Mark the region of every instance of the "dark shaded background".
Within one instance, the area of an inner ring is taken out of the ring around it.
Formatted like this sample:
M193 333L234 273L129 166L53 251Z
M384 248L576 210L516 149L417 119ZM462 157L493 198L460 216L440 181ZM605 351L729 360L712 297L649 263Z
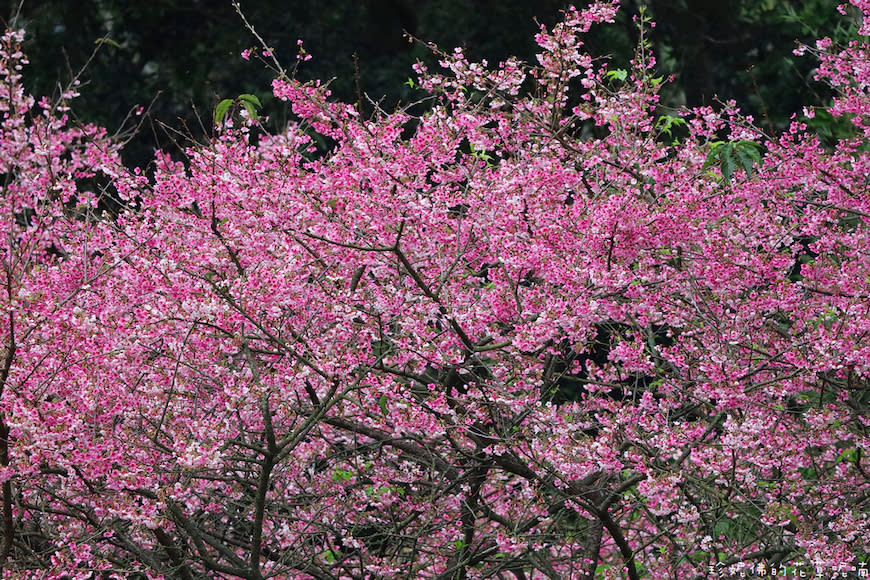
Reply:
M73 108L80 118L117 130L132 107L153 103L150 118L154 128L140 134L128 147L128 163L146 164L156 146L172 148L175 134L159 123L197 139L204 134L196 113L208 128L215 103L248 91L262 98L265 112L279 123L285 114L270 96L269 84L274 75L259 62L240 59L241 50L257 45L227 0L25 0L16 25L28 29L26 49L32 61L25 74L28 88L36 94L50 94L88 61L98 38L110 37L121 47L104 44L81 77L88 83ZM796 40L808 42L823 35L848 40L847 22L835 12L839 0L625 0L617 25L596 28L586 44L594 55L610 55L614 67L625 67L633 54L638 32L632 20L642 2L658 25L650 33L662 74L677 73L676 82L665 89L664 102L670 106L711 104L716 96L734 99L765 128L779 131L803 104L825 105L831 96L812 79L813 57L793 57ZM462 45L471 58L485 58L494 64L512 54L534 62L536 21L549 26L556 22L566 2L555 0L244 0L242 10L287 67L294 63L299 38L314 57L299 70L301 78L332 79L333 94L341 100L358 101L357 86L387 109L420 96L404 82L412 75L410 66L416 59L432 59L428 49L404 39L403 30L447 49ZM8 24L19 4L19 0L0 1L0 14Z

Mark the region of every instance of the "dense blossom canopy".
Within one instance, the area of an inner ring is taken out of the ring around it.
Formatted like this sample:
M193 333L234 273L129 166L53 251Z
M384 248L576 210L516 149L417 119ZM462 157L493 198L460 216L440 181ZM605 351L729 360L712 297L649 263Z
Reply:
M566 12L564 22L536 37L542 51L535 67L511 59L491 69L456 52L443 55L444 75L418 68L418 83L434 96L425 114L402 110L363 119L354 106L330 101L328 87L283 76L272 83L275 96L288 102L296 119L282 134L264 137L244 114L228 117L211 143L190 148L181 162L159 153L153 171L126 170L117 145L98 128L70 123L66 104L75 91L37 103L20 88L21 32L6 33L0 54L2 280L0 338L0 447L4 578L690 578L731 567L810 563L832 571L858 565L870 548L867 412L870 395L870 245L868 46L860 42L841 49L819 42L820 74L840 92L830 112L852 118L856 136L826 151L798 120L784 136L767 136L729 104L666 115L658 107L654 61L643 43L627 72L593 60L583 52L582 33L615 17L616 5L604 2ZM865 17L861 34L870 35L870 2L852 1Z

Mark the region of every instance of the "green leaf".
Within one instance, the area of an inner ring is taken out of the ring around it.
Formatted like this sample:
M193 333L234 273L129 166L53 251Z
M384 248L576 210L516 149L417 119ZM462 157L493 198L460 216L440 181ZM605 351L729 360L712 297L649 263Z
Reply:
M841 452L836 461L836 463L844 462L857 464L860 457L858 448L847 448Z
M108 37L99 37L93 43L97 45L108 44L116 48L122 48L120 44L116 41Z
M742 150L737 150L736 152L737 162L740 168L744 169L747 174L750 174L754 164L752 157Z
M365 490L365 494L369 497L380 498L384 495L393 491L393 487L383 485L376 488L369 488Z
M259 117L255 108L250 102L246 101L241 101L240 104L244 107L247 112L250 119L256 121Z
M250 94L240 94L238 98L240 100L252 104L258 108L262 107L261 103L257 96Z
M233 99L224 99L216 106L214 115L214 119L215 125L222 125L225 119L226 115L233 103Z
M662 133L671 136L673 127L686 126L686 121L682 118L668 115L664 115L659 118L656 123L656 128Z
M761 165L761 154L759 150L761 146L753 141L743 140L733 143L733 149L741 166L749 176L755 164Z
M331 478L334 482L338 483L350 481L354 476L353 472L346 470L336 469L333 473Z
M624 69L617 69L611 70L606 72L606 78L609 80L613 80L615 79L623 82L627 79L628 71Z
M723 177L726 181L730 181L736 168L742 168L748 175L756 163L760 165L762 159L760 150L762 146L756 142L745 140L739 140L730 142L717 141L710 143L710 150L704 164L705 169L714 164L720 167Z
M721 164L721 168L723 176L726 180L726 181L730 181L733 174L735 168L735 164L730 149L723 155L723 158Z

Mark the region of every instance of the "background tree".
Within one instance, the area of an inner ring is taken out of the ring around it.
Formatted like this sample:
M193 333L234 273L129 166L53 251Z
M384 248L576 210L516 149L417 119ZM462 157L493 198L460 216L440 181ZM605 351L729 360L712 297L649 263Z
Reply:
M67 79L88 61L97 38L111 38L120 46L106 45L88 66L83 80L98 79L77 106L77 115L115 130L122 125L130 111L154 101L150 117L172 128L143 133L129 145L125 154L134 164L146 165L155 146L166 148L178 137L174 130L197 138L207 132L211 110L219 100L245 93L260 93L272 73L237 57L251 42L228 0L156 0L145 4L120 0L32 0L24 2L18 25L28 28L27 48L34 65L26 88L37 94L52 94L59 79ZM804 105L827 106L831 94L811 79L812 62L792 57L796 39L807 43L827 35L845 41L846 25L836 18L836 0L773 2L730 0L721 2L649 1L629 0L617 19L619 25L592 33L586 47L593 56L613 55L619 63L631 58L637 38L632 19L643 5L659 25L650 34L663 74L679 73L663 94L663 104L670 106L712 104L715 98L733 99L769 132L785 128L791 115ZM406 84L410 67L418 58L434 64L426 48L406 42L403 30L444 47L463 46L470 57L496 63L512 55L534 62L534 19L551 27L566 4L558 0L530 3L520 0L474 2L342 1L324 2L257 0L243 4L246 14L284 63L295 59L296 41L301 38L314 58L301 68L301 78L330 80L335 97L355 103L361 90L388 110L422 96ZM1 12L9 20L16 13L20 2L8 0ZM281 124L287 116L276 113L272 116ZM362 100L367 115L371 105Z

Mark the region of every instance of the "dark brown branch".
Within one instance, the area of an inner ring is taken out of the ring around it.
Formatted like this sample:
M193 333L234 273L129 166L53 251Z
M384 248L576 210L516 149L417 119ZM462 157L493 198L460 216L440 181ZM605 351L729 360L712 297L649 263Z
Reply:
M203 564L212 571L249 580L260 580L256 577L252 577L248 571L246 563L218 539L211 536L202 530L197 528L183 512L177 504L171 501L168 505L173 519L177 525L183 529L194 544ZM232 566L223 565L210 556L208 545L224 557Z
M2 519L3 538L0 542L0 571L1 573L11 553L14 539L13 498L11 480L7 479L2 485ZM9 336L3 363L3 367L0 371L0 397L3 394L14 359L16 349L14 312L10 310L8 314ZM10 430L4 414L0 413L0 467L9 467L9 436ZM7 294L11 297L12 292L10 274L7 269Z
M583 578L586 580L594 580L600 553L601 544L603 532L603 522L598 518L593 518L589 523L583 557L584 574Z
M331 417L323 419L326 424L365 436L400 450L423 465L432 466L443 474L449 480L454 481L460 477L458 470L450 464L429 451L424 447L403 439L397 439L382 430L358 424L342 418Z
M183 557L183 553L168 534L163 529L158 527L154 531L155 536L161 546L166 552L172 565L176 568L178 574L182 580L193 580L193 576Z
M611 536L622 554L628 576L632 580L640 580L634 560L634 554L631 548L627 542L619 527L613 520L608 512L604 511L596 514Z

